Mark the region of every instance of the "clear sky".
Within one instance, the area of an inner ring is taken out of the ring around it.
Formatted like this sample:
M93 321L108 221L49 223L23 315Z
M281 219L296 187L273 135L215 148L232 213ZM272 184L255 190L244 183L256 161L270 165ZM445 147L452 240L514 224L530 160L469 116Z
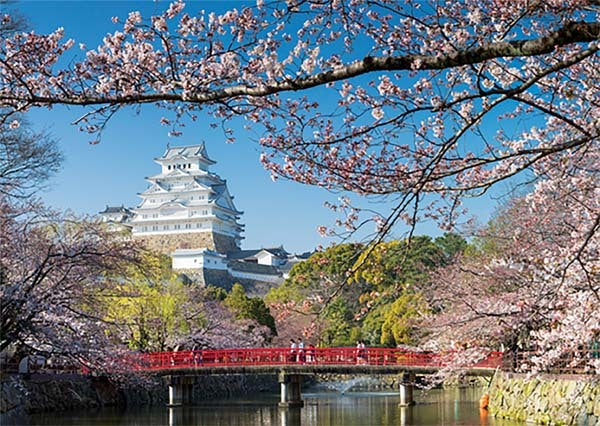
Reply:
M63 169L51 182L51 188L43 194L43 198L54 207L69 209L81 214L95 214L107 205L136 206L140 199L135 195L148 187L144 177L158 173L159 167L152 159L163 154L168 142L172 146L194 144L204 141L210 156L218 163L212 169L228 182L230 192L234 195L237 208L244 211L241 222L246 225L244 248L268 247L283 244L288 251L301 252L332 242L321 237L316 230L319 225L331 225L336 217L322 205L325 200L334 201L339 197L322 189L279 180L274 183L259 163L260 147L249 139L239 123L233 125L238 142L227 145L220 130L212 130L209 126L212 118L201 119L185 128L184 136L174 139L167 136L168 128L159 125L159 119L165 112L144 106L137 115L132 109L123 111L113 118L104 132L100 145L89 145L92 136L80 132L70 123L84 113L84 109L59 107L52 110L32 110L27 116L34 128L47 130L58 140L66 159ZM168 2L147 0L129 1L36 1L26 0L15 3L15 7L29 20L30 28L43 34L64 26L66 38L73 38L77 43L85 43L88 48L95 48L107 33L121 29L121 25L111 23L111 16L118 16L123 20L131 10L139 10L145 18L168 6ZM245 2L221 0L217 2L201 1L190 2L192 7L221 12L230 7L239 7ZM486 221L495 204L488 199L471 204L472 212L482 222ZM434 235L441 233L432 224L425 224L418 231ZM78 50L74 48L67 60L75 59Z

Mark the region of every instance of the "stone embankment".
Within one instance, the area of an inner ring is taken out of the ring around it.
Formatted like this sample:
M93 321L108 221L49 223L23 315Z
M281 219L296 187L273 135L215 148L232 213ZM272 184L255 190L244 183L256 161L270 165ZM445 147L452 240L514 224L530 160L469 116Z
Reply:
M142 382L138 379L126 378L117 382L109 380L105 377L94 377L65 374L60 375L42 374L20 375L3 375L0 384L0 424L8 424L19 422L29 414L48 411L61 411L96 408L112 406L147 406L166 404L167 392L166 384L161 378L155 377L145 378ZM204 376L194 385L194 400L199 401L246 394L250 392L273 391L278 389L277 377L263 376L249 376Z
M489 413L497 418L518 420L541 424L556 425L573 425L600 426L600 378L592 376L559 376L543 375L529 378L525 375L498 372L492 381L489 394L490 398Z

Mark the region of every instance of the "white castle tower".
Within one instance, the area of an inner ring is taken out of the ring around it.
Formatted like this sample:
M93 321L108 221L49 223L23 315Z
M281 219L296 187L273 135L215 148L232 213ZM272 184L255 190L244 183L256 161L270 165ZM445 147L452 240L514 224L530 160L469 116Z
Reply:
M131 223L133 237L145 240L149 247L165 253L170 253L177 249L199 249L204 248L221 253L239 250L243 226L238 221L242 212L237 210L227 188L226 181L208 170L215 162L208 157L204 144L190 146L167 148L166 152L155 160L161 167L161 173L146 178L150 183L148 189L138 195L142 198L141 204L133 210L135 215Z

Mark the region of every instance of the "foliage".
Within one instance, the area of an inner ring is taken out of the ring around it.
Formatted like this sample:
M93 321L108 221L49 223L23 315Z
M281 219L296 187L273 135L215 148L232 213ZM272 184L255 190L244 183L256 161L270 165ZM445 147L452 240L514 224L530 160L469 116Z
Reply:
M274 319L264 301L259 297L254 297L250 298L246 295L244 287L240 284L236 282L224 300L225 305L230 308L238 319L249 319L254 320L259 324L268 327L272 335L276 335L277 333Z
M160 120L179 136L186 117L197 120L200 112L211 113L224 123L240 114L257 129L264 152L261 160L272 174L323 187L394 199L389 211L371 216L381 234L388 233L400 219L412 225L421 213L449 227L456 221L463 196L480 195L499 182L530 171L540 179L560 184L548 174L556 165L573 179L568 159L583 160L575 154L584 151L597 160L598 51L600 3L596 0L575 0L560 2L503 1L493 0L374 2L362 0L259 2L220 14L188 11L181 0L146 20L138 11L113 19L120 29L104 37L99 47L87 51L81 61L59 61L77 43L65 39L62 27L47 35L15 33L0 43L0 107L6 108L5 123L32 106L83 105L92 108L77 122L84 131L97 134L121 107L149 103L171 111ZM351 232L361 226L364 217L344 199L337 207L349 213L343 224ZM11 14L2 18L5 27L14 23ZM225 127L226 139L234 140L233 130Z
M117 295L107 299L107 320L120 325L122 329L126 330L121 338L128 342L129 346L133 349L145 351L165 351L169 348L174 348L176 340L189 334L193 323L197 326L202 326L204 319L201 312L197 310L191 312L187 310L189 300L192 296L190 289L173 275L169 266L164 263L171 260L164 256L147 255L141 268L129 271L119 285Z
M425 312L424 303L415 293L416 289L427 287L430 273L436 268L447 264L457 252L466 248L466 243L461 237L451 234L446 234L435 241L426 236L414 236L411 241L393 241L382 243L370 250L358 244L341 244L316 253L304 262L294 265L287 280L279 287L270 291L265 298L267 303L283 312L293 310L301 312L308 316L314 324L312 328L306 327L306 331L314 334L321 344L353 345L358 335L372 344L395 345L394 335L400 336L400 330L404 329L407 335L397 342L410 340L413 328L408 325L414 315ZM285 314L280 316L279 330L287 327Z
M430 332L431 343L436 349L452 347L456 345L477 347L488 346L511 351L538 350L538 355L530 358L530 363L524 368L547 369L565 356L574 357L576 363L600 371L598 361L588 357L579 348L588 347L600 325L600 284L598 280L598 242L594 235L594 227L598 227L598 219L590 214L600 201L577 203L572 188L566 183L558 193L554 188L542 205L532 195L515 199L480 233L478 251L469 252L458 262L437 273L427 294L429 302L436 307L437 314L423 324ZM579 191L595 191L596 183L591 181L581 181ZM578 243L573 245L575 236Z
M220 301L224 301L227 296L227 292L224 288L210 285L206 288L207 297L208 297L213 300Z
M442 236L435 238L434 242L443 252L445 258L444 263L450 263L454 258L454 257L461 254L468 248L469 244L462 237L457 234L449 232L445 232Z
M44 133L37 133L30 130L24 122L18 128L12 129L7 125L0 125L0 195L23 198L28 197L38 190L49 177L59 170L62 162L62 156L54 140Z
M323 301L332 287L346 281L348 272L356 262L362 248L360 244L341 244L328 248L324 251L315 253L305 261L295 264L290 271L288 279L279 287L270 291L264 299L268 304L285 302L289 301L300 302L308 297L317 301Z
M398 297L388 308L383 316L384 320L381 329L381 343L386 346L411 345L418 343L415 337L416 333L416 321L425 314L427 309L426 305L419 294L405 293Z
M429 271L446 263L448 258L444 247L439 245L438 240L443 242L447 239L455 239L466 245L465 241L459 235L446 233L443 237L438 238L435 242L428 236L415 236L409 240L395 241L380 244L371 251L364 251L359 261L360 267L355 276L356 281L364 280L374 285L376 290L382 291L395 285L418 286L423 282L427 281ZM460 250L459 245L456 250Z
M117 295L107 299L107 320L119 325L120 339L127 341L132 349L152 352L180 348L199 348L262 345L270 336L269 319L264 302L256 303L254 298L247 298L243 290L236 287L229 295L222 289L215 287L204 289L193 284L186 284L173 273L168 256L147 253L143 267L130 270L120 282ZM271 316L271 325L275 325Z
M30 200L15 203L0 197L0 321L1 325L0 350L10 347L24 347L31 351L68 356L99 368L104 366L110 352L115 353L119 347L108 339L104 332L108 325L102 321L101 302L103 296L116 290L112 276L123 274L131 264L139 261L139 248L116 233L108 231L99 224L52 211Z

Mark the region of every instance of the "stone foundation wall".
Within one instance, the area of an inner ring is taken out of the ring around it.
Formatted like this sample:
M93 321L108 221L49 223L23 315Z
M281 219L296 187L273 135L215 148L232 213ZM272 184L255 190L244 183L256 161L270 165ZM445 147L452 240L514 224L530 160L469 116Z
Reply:
M134 236L135 240L143 241L148 248L165 254L170 254L177 249L198 249L207 248L222 253L238 249L235 243L235 239L231 237L211 232L188 232L184 233L161 235Z
M135 380L128 384L116 384L110 381L105 377L91 377L72 374L45 374L11 375L6 374L2 378L0 389L0 424L21 424L28 414L42 412L94 408L106 406L125 406L154 405L166 403L166 392L164 384L160 378L145 380L143 385L139 385Z
M178 272L185 274L193 283L202 286L206 286L211 285L217 287L221 287L229 292L235 283L240 283L244 288L249 297L262 297L267 294L269 290L277 286L279 284L262 281L245 279L234 277L225 270L204 269L202 270L178 270Z
M17 425L28 424L28 415L33 413L95 408L106 406L158 406L166 404L168 391L165 380L159 377L146 378L143 383L132 382L117 384L104 377L93 377L74 375L52 375L48 374L16 375L4 374L0 383L0 425ZM228 375L226 376L202 376L194 386L194 401L200 401L259 392L277 392L279 388L276 376Z
M217 233L213 233L213 238L215 250L221 253L226 253L232 251L236 251L240 249L236 244L235 238Z
M592 376L559 376L543 375L531 378L523 375L504 373L499 372L493 379L489 393L490 397L489 408L490 414L498 418L526 421L541 424L564 425L600 425L600 378Z

